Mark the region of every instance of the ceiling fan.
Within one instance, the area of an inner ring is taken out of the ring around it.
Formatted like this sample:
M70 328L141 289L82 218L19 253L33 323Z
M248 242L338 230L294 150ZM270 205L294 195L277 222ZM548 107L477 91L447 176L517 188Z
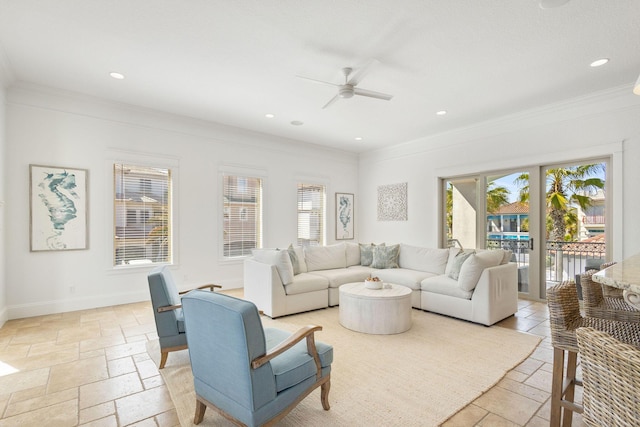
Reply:
M340 99L347 99L352 97L355 95L364 96L388 101L394 97L392 95L356 87L367 73L372 65L379 61L374 60L365 65L352 74L353 69L349 67L342 68L342 73L344 74L345 80L344 84L337 84L333 83L301 76L296 76L302 79L338 88L338 93L326 104L321 108L325 109Z

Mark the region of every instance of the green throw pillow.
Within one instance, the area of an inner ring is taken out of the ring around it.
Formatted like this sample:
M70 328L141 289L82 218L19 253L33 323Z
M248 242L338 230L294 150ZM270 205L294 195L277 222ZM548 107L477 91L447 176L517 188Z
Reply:
M469 256L475 253L475 250L470 252L459 252L454 258L451 270L448 275L451 279L458 280L459 276L462 266Z
M372 243L370 244L360 244L360 265L365 266L370 266L373 260L373 248L379 246L385 246L385 243L381 243L380 245L376 245Z
M379 269L392 268L399 268L398 262L400 246L398 245L386 246L377 246L373 247L372 254L372 260L371 267Z

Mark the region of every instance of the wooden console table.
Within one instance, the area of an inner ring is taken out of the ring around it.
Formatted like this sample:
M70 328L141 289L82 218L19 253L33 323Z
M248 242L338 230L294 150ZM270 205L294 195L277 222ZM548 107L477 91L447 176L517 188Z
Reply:
M625 301L636 308L640 309L640 254L637 254L596 273L592 276L594 281L605 285L623 289L623 294Z

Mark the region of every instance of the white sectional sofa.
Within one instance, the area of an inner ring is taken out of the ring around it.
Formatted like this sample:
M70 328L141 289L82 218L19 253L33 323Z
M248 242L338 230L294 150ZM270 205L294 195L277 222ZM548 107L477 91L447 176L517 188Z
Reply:
M512 253L501 250L486 250L462 251L457 248L438 249L418 247L404 244L392 245L380 245L348 243L339 244L319 247L291 247L284 249L258 249L244 263L244 295L268 316L275 317L332 306L339 305L339 286L346 283L363 281L366 277L375 276L386 282L406 286L412 289L412 307L450 316L486 325L491 325L517 312L517 265L509 262Z

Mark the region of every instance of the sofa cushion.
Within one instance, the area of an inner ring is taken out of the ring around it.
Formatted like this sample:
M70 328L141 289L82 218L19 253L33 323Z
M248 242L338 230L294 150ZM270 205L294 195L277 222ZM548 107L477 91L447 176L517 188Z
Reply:
M273 265L275 265L281 280L285 286L293 281L294 274L293 267L289 254L287 250L271 249L254 249L252 252L253 258L257 261Z
M280 392L316 375L317 369L313 357L308 353L307 348L306 340L302 340L291 348L274 358L269 362L275 377L276 387L276 392ZM291 334L285 331L273 328L264 328L266 349L270 350L288 338ZM333 350L332 346L315 340L315 345L319 356L321 368L325 368L330 366L333 360Z
M294 275L302 273L307 272L307 268L306 263L304 257L304 253L303 248L299 246L294 248L291 243L287 249L287 250L290 257L293 268Z
M438 274L444 274L449 254L449 249L427 248L402 244L400 245L399 264L400 267L415 270L425 271Z
M342 268L347 268L346 257L346 246L343 242L338 244L325 246L305 246L304 248L305 260L308 272L331 269Z
M376 245L372 243L370 244L359 244L360 248L360 253L361 257L360 264L363 266L370 266L373 260L373 248L377 246L385 246L385 243L381 243L380 245Z
M328 289L329 282L327 278L310 273L302 273L295 276L292 282L284 286L286 295L290 295L299 294L321 290Z
M389 246L377 246L373 247L372 254L372 260L371 267L379 269L395 268L399 268L398 260L400 249L400 245L393 245Z
M421 283L421 287L422 291L460 298L470 300L474 291L467 291L460 288L457 281L445 275L439 275L424 279Z
M458 280L462 266L467 259L476 252L472 251L460 251L454 258L452 262L451 267L447 276L454 280Z
M487 250L487 251L471 254L462 265L458 279L458 286L465 291L472 291L475 287L481 275L485 268L493 267L499 265L503 258L504 254L500 251Z
M402 268L398 268L396 269L389 269L377 270L371 273L371 274L376 276L385 282L409 287L413 290L421 290L421 282L426 278L434 276L434 273L427 272L423 271L406 269Z
M345 242L346 246L346 251L347 267L358 265L360 265L361 260L360 249L360 245L356 243L350 242Z
M308 273L324 277L328 280L330 288L337 288L342 285L348 283L365 281L363 280L369 276L369 271L360 269L349 268L345 269L336 269L316 271Z

